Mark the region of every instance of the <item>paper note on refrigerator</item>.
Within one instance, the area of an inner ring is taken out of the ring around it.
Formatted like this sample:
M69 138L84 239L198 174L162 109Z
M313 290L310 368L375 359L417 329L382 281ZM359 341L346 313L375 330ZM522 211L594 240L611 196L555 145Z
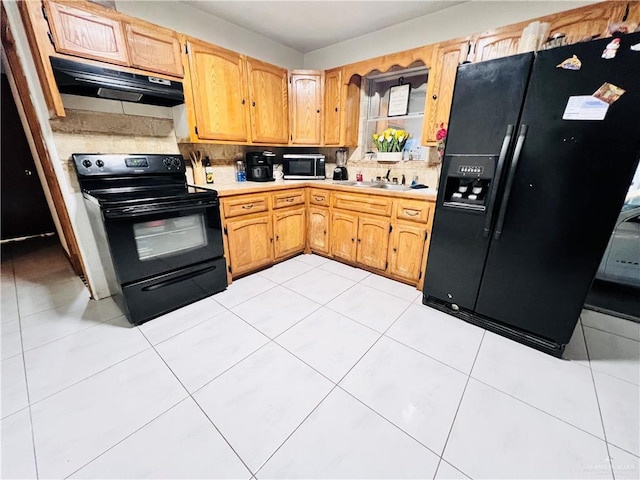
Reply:
M590 95L585 95L581 96L570 96L562 117L563 120L603 120L605 117L609 107L609 104L601 100Z

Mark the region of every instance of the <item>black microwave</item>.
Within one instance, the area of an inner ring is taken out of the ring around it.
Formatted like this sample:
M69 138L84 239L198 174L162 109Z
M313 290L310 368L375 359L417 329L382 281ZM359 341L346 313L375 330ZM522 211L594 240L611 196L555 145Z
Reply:
M284 179L325 179L326 175L325 168L325 156L321 154L283 154L283 167Z

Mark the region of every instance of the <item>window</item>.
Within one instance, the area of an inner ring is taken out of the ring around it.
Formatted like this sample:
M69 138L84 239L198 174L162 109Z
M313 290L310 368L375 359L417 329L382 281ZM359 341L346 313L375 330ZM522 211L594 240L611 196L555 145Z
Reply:
M416 152L421 143L421 138L427 87L428 70L424 67L416 67L379 74L366 76L366 95L367 101L363 143L364 152L375 151L372 139L372 134L380 132L387 128L394 128L406 130L411 134L410 140L405 146L405 152ZM389 100L391 88L403 84L410 84L410 90L408 104L408 110L407 115L389 116Z

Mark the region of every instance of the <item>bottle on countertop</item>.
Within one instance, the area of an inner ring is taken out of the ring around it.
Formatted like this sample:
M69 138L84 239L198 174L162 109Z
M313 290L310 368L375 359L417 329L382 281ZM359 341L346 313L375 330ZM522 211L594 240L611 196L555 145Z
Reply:
M209 157L205 157L204 164L206 183L209 184L213 184L214 182L214 174L212 165L211 165Z
M245 165L243 161L239 159L236 163L236 181L238 182L242 182L246 181L246 174Z
M356 181L358 182L362 182L363 180L363 175L361 171L359 169L356 175Z

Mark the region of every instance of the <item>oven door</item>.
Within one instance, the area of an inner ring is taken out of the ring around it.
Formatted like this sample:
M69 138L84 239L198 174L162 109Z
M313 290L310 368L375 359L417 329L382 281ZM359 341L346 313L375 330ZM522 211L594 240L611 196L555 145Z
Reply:
M103 213L106 233L118 281L123 285L149 278L223 256L223 244L218 200L214 203L205 205L197 204L163 205L105 209Z

